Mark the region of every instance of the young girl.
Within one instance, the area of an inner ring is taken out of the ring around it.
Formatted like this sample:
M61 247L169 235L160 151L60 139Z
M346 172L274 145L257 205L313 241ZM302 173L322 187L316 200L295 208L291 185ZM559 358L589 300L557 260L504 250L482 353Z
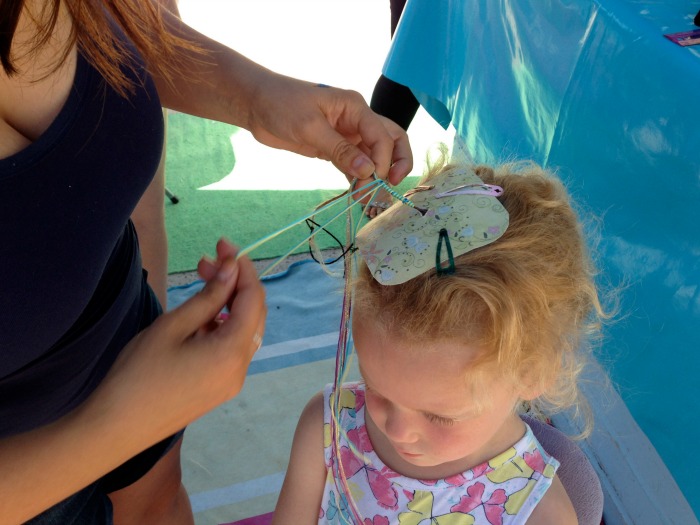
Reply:
M547 454L517 412L526 405L542 410L579 405L577 382L584 340L602 314L581 227L560 181L531 165L517 172L513 166L497 169L448 166L431 175L409 196L415 208L398 203L362 229L356 239L363 261L354 285L352 333L363 382L345 384L336 398L331 385L308 402L297 427L289 466L272 524L310 525L315 523L385 525L557 523L577 523L575 511L556 473L558 461ZM338 422L337 444L331 430Z

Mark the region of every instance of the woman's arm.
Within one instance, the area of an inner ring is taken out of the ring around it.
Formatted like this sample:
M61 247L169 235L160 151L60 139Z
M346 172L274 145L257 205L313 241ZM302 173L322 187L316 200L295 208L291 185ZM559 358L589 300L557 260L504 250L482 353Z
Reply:
M274 514L272 525L314 525L318 523L319 514L326 477L324 453L323 393L318 393L310 400L303 411L296 429L287 471Z
M89 484L144 449L174 433L213 408L238 394L242 386L248 366L258 346L254 341L254 333L262 336L265 316L264 291L251 262L244 258L235 261L236 249L222 241L217 247L217 262L203 261L199 266L210 280L202 291L178 308L162 316L127 345L101 384L83 404L56 422L32 431L0 440L0 525L12 525L22 523ZM232 312L226 321L213 321L226 304Z
M155 293L164 311L167 310L167 279L168 257L168 244L165 221L164 197L165 193L165 167L166 143L164 142L160 163L153 179L146 191L142 196L131 216L133 222L137 232L143 267L148 271L148 283ZM166 109L163 117L167 118ZM167 136L167 123L166 125L166 138Z
M164 125L164 142L159 165L153 180L140 200L131 217L137 232L143 267L148 271L148 283L154 291L160 302L164 311L167 310L168 242L165 221L164 199L166 183L165 163L166 159L168 120L167 110L163 109ZM179 13L176 0L157 0L164 8L179 17Z
M344 174L365 179L374 172L396 184L412 169L412 156L407 136L399 126L371 111L362 97L356 92L321 86L274 73L221 44L208 38L185 24L170 12L162 11L165 22L171 31L199 45L209 56L204 58L200 55L190 57L185 75L180 75L171 82L155 77L161 101L165 107L206 118L236 125L251 131L257 140L269 146L332 161Z

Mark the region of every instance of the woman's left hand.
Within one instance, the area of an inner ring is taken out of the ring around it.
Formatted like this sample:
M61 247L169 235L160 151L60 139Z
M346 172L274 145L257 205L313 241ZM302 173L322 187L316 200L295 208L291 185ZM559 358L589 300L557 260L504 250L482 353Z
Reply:
M163 15L169 29L198 46L206 54L189 56L179 66L187 65L187 72L169 81L154 76L162 104L171 109L239 126L248 130L263 144L308 156L329 160L347 176L366 179L374 173L396 185L412 170L413 158L406 132L394 122L373 112L359 93L299 80L272 72L231 49L199 33L167 11Z
M376 114L370 109L359 93L352 91L313 84L273 73L259 87L251 104L247 127L258 141L269 146L288 150L307 156L329 160L340 170L348 176L364 179L376 172L379 177L388 179L392 184L397 184L411 171L413 163L410 145L405 131L392 121Z

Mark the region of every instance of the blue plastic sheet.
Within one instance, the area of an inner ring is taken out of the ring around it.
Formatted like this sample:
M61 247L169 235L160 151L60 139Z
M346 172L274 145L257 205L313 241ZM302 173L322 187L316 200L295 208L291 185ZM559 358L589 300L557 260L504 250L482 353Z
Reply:
M386 76L411 88L426 109L443 127L452 123L476 160L490 163L516 158L530 158L557 171L578 200L604 221L601 241L602 269L612 283L625 283L620 293L622 318L607 331L604 361L630 410L667 465L696 513L700 510L700 488L693 459L700 428L698 417L700 356L700 78L700 46L681 48L662 35L690 30L700 1L670 0L663 2L620 0L539 0L535 2L476 0L409 0L384 68Z

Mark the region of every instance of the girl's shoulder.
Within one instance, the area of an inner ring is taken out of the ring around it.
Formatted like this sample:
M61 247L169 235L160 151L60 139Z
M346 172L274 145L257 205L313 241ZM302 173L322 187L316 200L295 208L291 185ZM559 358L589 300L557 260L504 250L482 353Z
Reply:
M542 498L534 508L527 521L527 525L574 525L578 524L577 515L570 499L567 494L565 489L558 476L555 475L551 485Z

